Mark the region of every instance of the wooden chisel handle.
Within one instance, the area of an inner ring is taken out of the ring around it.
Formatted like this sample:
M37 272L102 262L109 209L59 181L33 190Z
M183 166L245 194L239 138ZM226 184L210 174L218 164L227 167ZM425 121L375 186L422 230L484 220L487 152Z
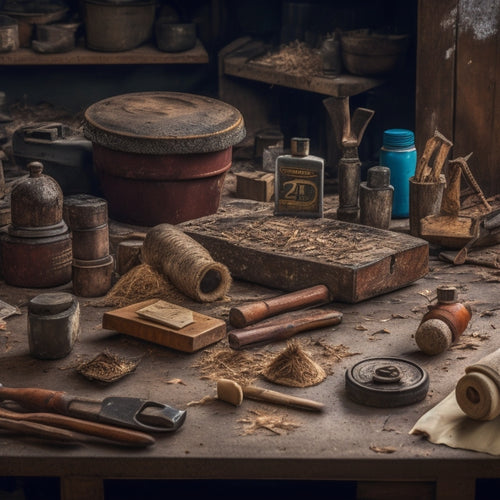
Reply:
M268 322L264 325L259 327L250 327L238 330L231 331L228 335L228 341L231 348L238 349L248 345L286 339L300 332L311 330L328 326L340 324L342 317L342 313L336 310L330 309L310 309L312 310L301 311L287 315L287 317Z
M315 411L319 411L323 410L324 406L322 403L274 391L253 386L242 387L243 394L245 398L277 404Z
M318 285L316 286L285 294L267 299L257 301L237 307L230 308L229 319L231 325L237 328L242 328L250 325L262 320L279 314L322 303L326 303L332 300L329 290L325 285Z
M90 435L125 445L137 447L142 447L149 446L155 443L155 439L151 436L145 433L141 432L75 418L57 414L47 413L19 413L0 408L0 418L24 422L29 422L47 425L79 432L83 434Z

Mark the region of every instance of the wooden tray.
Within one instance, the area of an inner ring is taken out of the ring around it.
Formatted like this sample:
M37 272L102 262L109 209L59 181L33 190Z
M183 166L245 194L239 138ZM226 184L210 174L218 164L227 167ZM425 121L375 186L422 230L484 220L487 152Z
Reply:
M286 291L292 291L320 284L326 284L336 301L354 303L403 287L423 277L428 271L428 242L410 235L325 218L319 219L261 215L229 216L214 215L182 223L179 227L208 250L213 259L226 265L234 278Z
M201 314L193 311L194 323L179 329L171 328L162 324L141 318L135 311L157 302L158 298L145 301L103 313L102 328L112 330L184 352L194 352L218 341L226 336L226 325L225 321Z

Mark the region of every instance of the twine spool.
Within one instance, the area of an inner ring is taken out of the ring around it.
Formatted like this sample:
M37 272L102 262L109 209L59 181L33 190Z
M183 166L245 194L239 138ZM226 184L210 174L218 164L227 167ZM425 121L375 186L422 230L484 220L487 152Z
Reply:
M466 373L458 382L455 389L456 400L461 409L472 419L485 421L492 420L500 415L500 349L480 360L478 364L472 365L466 368Z
M226 294L231 284L231 276L226 266L221 263L214 261L208 251L192 238L170 224L161 224L150 229L146 235L142 248L142 260L167 278L181 291L188 296L200 302L211 302L223 298Z

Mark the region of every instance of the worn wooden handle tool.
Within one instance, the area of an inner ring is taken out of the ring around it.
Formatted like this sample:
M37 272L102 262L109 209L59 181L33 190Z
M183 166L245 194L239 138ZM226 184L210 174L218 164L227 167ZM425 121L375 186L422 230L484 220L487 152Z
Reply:
M230 308L229 319L231 325L237 328L243 328L267 318L283 313L311 306L332 301L329 290L324 284L311 287L279 296L257 301L237 307Z
M228 335L228 341L231 348L238 349L252 344L261 343L265 343L289 338L294 335L301 332L339 324L342 319L342 313L333 309L318 308L304 311L297 311L287 314L285 318L280 317L266 322L260 326L252 327L231 331Z
M33 423L70 430L97 437L124 445L136 447L145 447L155 444L155 439L151 436L142 432L122 428L105 424L97 423L57 414L47 413L22 413L10 411L0 407L0 418L23 423Z

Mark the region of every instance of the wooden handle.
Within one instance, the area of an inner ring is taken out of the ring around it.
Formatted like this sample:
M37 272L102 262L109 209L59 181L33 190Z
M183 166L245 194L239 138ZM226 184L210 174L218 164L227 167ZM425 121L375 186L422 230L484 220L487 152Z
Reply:
M308 306L329 302L331 299L329 289L323 284L268 299L258 301L238 307L231 308L229 315L229 320L231 325L237 328L241 328L245 327L272 316L302 308Z
M285 318L281 318L266 322L266 324L259 327L251 327L230 332L228 336L229 345L234 349L238 349L251 344L267 342L286 339L300 332L321 328L327 326L336 325L340 323L342 319L342 313L336 310L328 309L314 309L287 314Z
M302 398L297 397L282 393L253 386L242 387L244 397L255 400L262 401L310 410L317 411L323 410L324 406L322 403Z
M62 442L76 443L82 441L82 439L74 433L70 431L49 426L37 423L17 421L4 418L0 418L0 427L14 432L46 439L50 439Z
M68 403L68 397L66 393L61 391L57 391L35 388L12 388L0 386L0 400L11 400L16 402L25 408L33 410L39 410L66 414Z
M29 422L51 426L74 431L112 441L126 445L140 447L149 446L155 443L155 439L151 436L142 432L125 429L105 424L97 423L57 414L45 413L19 413L0 408L0 418L18 421Z

